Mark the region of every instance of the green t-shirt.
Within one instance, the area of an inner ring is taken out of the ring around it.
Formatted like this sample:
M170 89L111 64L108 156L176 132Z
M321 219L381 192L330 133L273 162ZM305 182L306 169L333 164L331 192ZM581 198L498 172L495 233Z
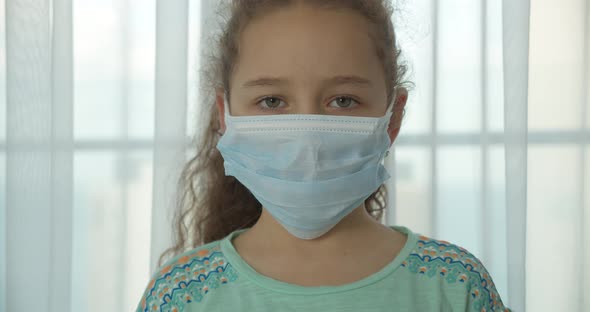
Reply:
M403 226L390 226L391 228L407 235L408 240L395 259L376 273L355 282L342 285L309 287L286 283L260 274L247 264L236 251L231 240L247 229L243 229L232 232L223 239L206 244L179 255L168 261L153 275L137 307L137 312L144 311L206 312L213 311L304 311L308 312L347 311L512 311L505 307L486 268L475 256L465 249L445 241L437 240L415 233Z

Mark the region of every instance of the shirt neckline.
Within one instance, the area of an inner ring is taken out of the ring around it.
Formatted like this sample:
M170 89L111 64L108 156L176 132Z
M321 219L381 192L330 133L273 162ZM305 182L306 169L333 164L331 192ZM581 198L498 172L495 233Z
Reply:
M393 273L411 253L418 241L418 235L404 226L393 225L387 227L407 235L407 241L398 254L394 259L380 270L364 278L354 282L335 286L305 286L293 284L277 280L261 274L252 268L239 254L230 241L249 228L236 230L225 237L220 244L221 250L231 266L241 275L258 285L262 287L270 290L287 294L295 294L299 295L312 294L314 295L346 291L366 286L375 283L380 280Z

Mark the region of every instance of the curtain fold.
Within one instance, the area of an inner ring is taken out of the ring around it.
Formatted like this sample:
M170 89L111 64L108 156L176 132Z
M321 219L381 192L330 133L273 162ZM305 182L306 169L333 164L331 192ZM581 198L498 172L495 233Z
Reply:
M527 179L528 111L528 88L529 24L530 4L528 0L515 1L511 0L503 0L503 9L504 107L505 133L506 141L505 149L506 191L508 266L508 296L507 300L514 311L525 311L526 247Z
M50 311L67 311L71 309L71 292L72 284L70 278L62 278L72 276L72 245L73 230L72 226L73 204L73 199L72 195L74 191L73 180L73 80L72 0L53 0L50 17L51 45L51 86L52 90L51 109L52 138L50 159L51 157L51 218L45 221L50 223L52 228L49 285L49 303L48 307Z
M65 246L56 241L57 235L68 234L57 230L58 225L51 222L55 213L63 213L63 210L54 208L54 204L60 200L55 194L59 186L53 185L54 179L58 174L68 182L68 171L56 172L56 169L65 169L63 159L54 159L54 137L56 133L53 102L52 45L52 38L50 14L51 10L49 1L17 0L6 2L6 82L7 86L6 165L6 254L4 260L7 270L6 311L45 311L51 302L52 286L51 274L54 261L60 258L53 252L57 250L64 251ZM31 300L31 294L35 294L35 300Z
M187 0L178 1L157 1L156 12L156 54L155 111L154 164L152 218L150 269L153 273L156 269L159 256L166 248L172 244L172 233L171 224L173 208L175 203L177 180L181 168L186 160L187 94L188 60L187 56L188 46L188 19L189 5Z
M6 311L6 301L7 278L6 255L7 251L6 240L6 210L6 198L5 194L6 186L6 109L6 23L6 6L4 0L0 0L0 29L0 312Z
M580 305L583 307L590 307L590 246L590 208L590 115L590 1L585 1L585 18L583 34L585 40L583 53L584 59L582 70L584 71L582 82L583 96L581 103L584 107L582 116L583 122L583 128L586 132L586 146L582 148L582 160L584 164L581 182L581 213L582 245L586 246L582 252L581 266L580 295ZM586 118L583 117L585 112Z

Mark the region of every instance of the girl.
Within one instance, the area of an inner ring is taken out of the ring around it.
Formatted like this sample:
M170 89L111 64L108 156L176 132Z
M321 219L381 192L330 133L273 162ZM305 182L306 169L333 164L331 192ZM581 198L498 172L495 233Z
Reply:
M475 256L457 245L420 235L403 226L384 226L380 220L386 205L386 190L383 183L389 176L382 163L399 132L408 92L404 80L405 66L400 63L391 18L392 10L385 0L233 0L229 4L230 17L218 41L219 50L212 59L205 82L212 84L206 90L216 90L210 106L210 118L197 154L186 166L181 180L184 191L177 220L177 244L167 252L175 255L155 273L138 305L138 311L507 311L486 269Z

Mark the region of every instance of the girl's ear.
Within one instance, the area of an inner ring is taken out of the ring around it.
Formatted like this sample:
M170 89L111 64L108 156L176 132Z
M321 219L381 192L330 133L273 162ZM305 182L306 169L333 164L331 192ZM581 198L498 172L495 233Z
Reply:
M225 111L224 100L224 93L221 89L216 92L216 106L218 113L218 119L220 127L219 131L221 135L222 134L224 133L226 128L224 115Z
M389 137L392 144L395 140L400 132L404 111L408 96L408 90L402 87L397 87L396 97L394 100L394 104L393 113L390 120L388 130Z

